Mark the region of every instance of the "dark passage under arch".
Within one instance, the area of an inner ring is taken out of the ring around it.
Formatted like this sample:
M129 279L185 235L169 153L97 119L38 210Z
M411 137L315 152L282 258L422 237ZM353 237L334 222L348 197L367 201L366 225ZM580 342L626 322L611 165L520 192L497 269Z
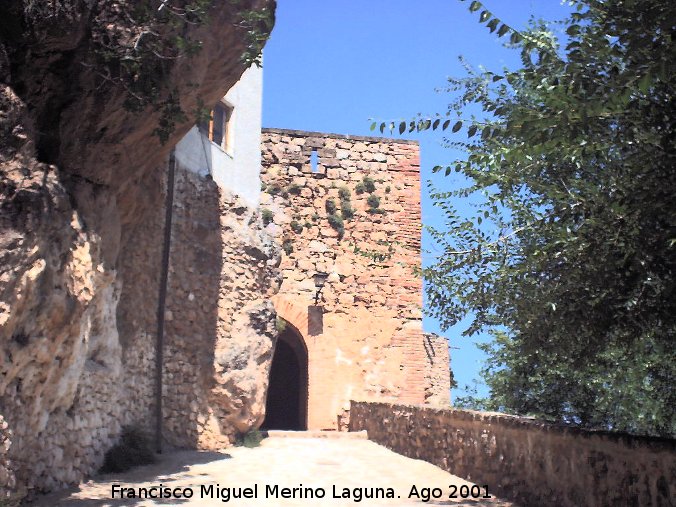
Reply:
M278 338L273 358L269 381L266 405L266 416L261 429L296 430L307 430L308 368L308 360L307 351L302 336L288 323L285 329Z

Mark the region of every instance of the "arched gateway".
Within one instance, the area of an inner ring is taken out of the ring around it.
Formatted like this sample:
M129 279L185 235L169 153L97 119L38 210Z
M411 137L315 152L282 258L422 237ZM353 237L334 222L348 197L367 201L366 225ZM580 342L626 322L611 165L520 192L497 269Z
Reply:
M307 430L308 370L308 353L302 336L293 326L287 323L283 332L279 335L275 349L271 368L266 405L266 416L261 428L266 429L293 430Z

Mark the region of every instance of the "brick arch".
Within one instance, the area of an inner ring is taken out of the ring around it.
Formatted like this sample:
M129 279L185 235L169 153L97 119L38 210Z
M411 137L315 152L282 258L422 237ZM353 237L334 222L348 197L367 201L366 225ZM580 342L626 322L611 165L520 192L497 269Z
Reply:
M272 298L272 301L278 316L294 327L301 336L307 348L308 344L309 346L307 338L309 336L308 325L308 314L307 307L297 304L290 298L278 294Z
M310 419L310 384L311 380L310 375L310 363L312 354L308 340L308 315L307 308L294 302L289 298L280 295L276 295L271 299L277 313L278 318L282 318L291 329L299 343L285 340L296 352L298 358L303 362L301 370L304 381L304 392L302 392L299 409L301 413L301 421L302 429L309 429ZM286 333L282 332L280 338Z

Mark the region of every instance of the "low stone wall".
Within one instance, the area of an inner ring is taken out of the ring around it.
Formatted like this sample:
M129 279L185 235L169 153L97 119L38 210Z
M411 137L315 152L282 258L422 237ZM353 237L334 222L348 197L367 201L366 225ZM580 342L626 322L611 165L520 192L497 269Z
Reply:
M522 505L554 505L563 507L598 506L668 506L676 495L676 444L674 440L645 438L599 432L584 431L506 415L449 409L439 409L383 403L352 402L350 417L350 431L367 430L370 439L404 455L430 462L456 475L488 487L489 492L509 497Z

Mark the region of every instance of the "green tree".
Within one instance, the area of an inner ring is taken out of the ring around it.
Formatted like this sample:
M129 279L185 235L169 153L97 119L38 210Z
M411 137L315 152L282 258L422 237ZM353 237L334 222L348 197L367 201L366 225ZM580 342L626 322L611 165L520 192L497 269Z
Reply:
M463 174L469 182L466 187L450 192L431 191L436 204L447 217L448 231L430 231L444 252L426 272L429 310L447 329L469 313L474 317L465 335L488 329L494 336L484 374L492 393L482 406L590 427L660 435L676 435L676 351L676 182L674 76L676 72L676 4L671 0L573 0L574 12L564 23L567 35L564 48L544 23L533 23L527 31L515 32L475 0L470 5L490 31L505 37L521 54L521 67L498 73L468 69L468 77L450 80L450 88L457 93L447 115L379 126L399 130L447 129L454 133L451 144L465 151L467 156L439 170ZM477 208L476 216L461 216L454 204L468 198ZM466 118L467 107L482 114Z

